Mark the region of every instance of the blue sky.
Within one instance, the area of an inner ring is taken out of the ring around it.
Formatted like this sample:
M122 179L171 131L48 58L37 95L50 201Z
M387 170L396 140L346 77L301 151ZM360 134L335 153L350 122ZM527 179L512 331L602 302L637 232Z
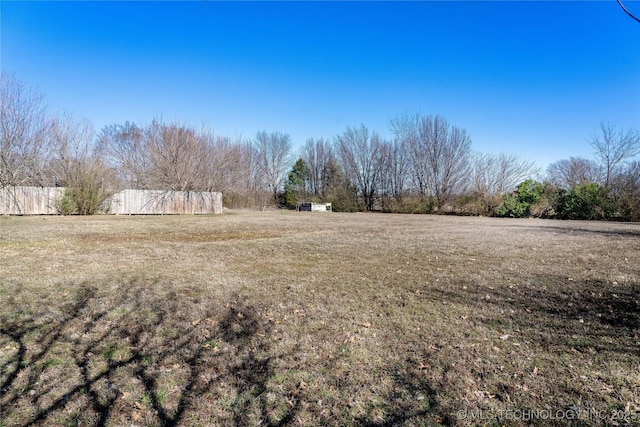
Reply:
M592 156L586 140L604 119L624 128L640 128L640 25L627 16L613 0L606 1L394 2L222 2L218 1L164 2L135 1L131 2L1 2L1 68L45 93L51 109L87 117L98 130L106 125L128 121L147 123L156 117L199 125L205 123L218 134L251 138L260 130L287 132L297 147L311 137L331 138L348 127L362 124L390 139L389 118L405 113L439 114L469 131L476 151L514 153L535 161L541 167L568 156ZM625 1L626 6L640 15L640 1Z

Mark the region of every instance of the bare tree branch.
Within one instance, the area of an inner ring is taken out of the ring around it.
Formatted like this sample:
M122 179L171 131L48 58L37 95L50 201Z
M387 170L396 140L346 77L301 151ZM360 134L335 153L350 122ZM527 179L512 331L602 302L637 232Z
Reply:
M626 13L633 19L640 23L640 19L633 15L624 5L621 0L616 0L617 2L623 10Z

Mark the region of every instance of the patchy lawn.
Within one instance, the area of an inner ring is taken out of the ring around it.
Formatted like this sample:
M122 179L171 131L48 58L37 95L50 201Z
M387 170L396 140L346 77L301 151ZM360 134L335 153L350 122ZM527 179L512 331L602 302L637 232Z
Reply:
M372 214L240 213L219 216L89 217L0 217L0 426L63 425L169 425L192 426L227 425L529 425L640 424L640 224Z

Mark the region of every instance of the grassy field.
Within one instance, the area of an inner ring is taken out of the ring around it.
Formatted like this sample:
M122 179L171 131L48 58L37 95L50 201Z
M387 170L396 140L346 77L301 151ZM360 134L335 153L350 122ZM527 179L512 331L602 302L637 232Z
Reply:
M207 426L214 425L554 425L640 424L640 224L407 215L270 212L242 212L215 216L113 217L0 217L0 426L153 425Z

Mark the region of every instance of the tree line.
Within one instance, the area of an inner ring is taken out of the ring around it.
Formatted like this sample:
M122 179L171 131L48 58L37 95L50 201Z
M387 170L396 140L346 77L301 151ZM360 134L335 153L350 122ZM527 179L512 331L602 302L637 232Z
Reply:
M532 162L514 155L474 152L469 132L438 115L406 114L394 117L388 122L393 139L386 139L363 125L350 127L331 139L310 138L296 154L290 135L280 132L259 131L252 139L232 138L176 121L166 122L157 118L146 124L128 122L106 126L97 133L86 119L67 115L48 114L44 95L23 84L12 75L1 74L2 91L0 159L0 187L27 185L67 187L67 192L60 204L61 211L67 213L94 213L109 194L124 188L175 191L222 191L224 205L231 208L265 208L272 205L294 208L299 201L332 202L335 211L374 211L502 216L527 216L640 220L640 166L635 158L640 152L640 135L637 130L623 131L606 122L588 140L595 152L595 159L571 158L554 162L543 175Z

